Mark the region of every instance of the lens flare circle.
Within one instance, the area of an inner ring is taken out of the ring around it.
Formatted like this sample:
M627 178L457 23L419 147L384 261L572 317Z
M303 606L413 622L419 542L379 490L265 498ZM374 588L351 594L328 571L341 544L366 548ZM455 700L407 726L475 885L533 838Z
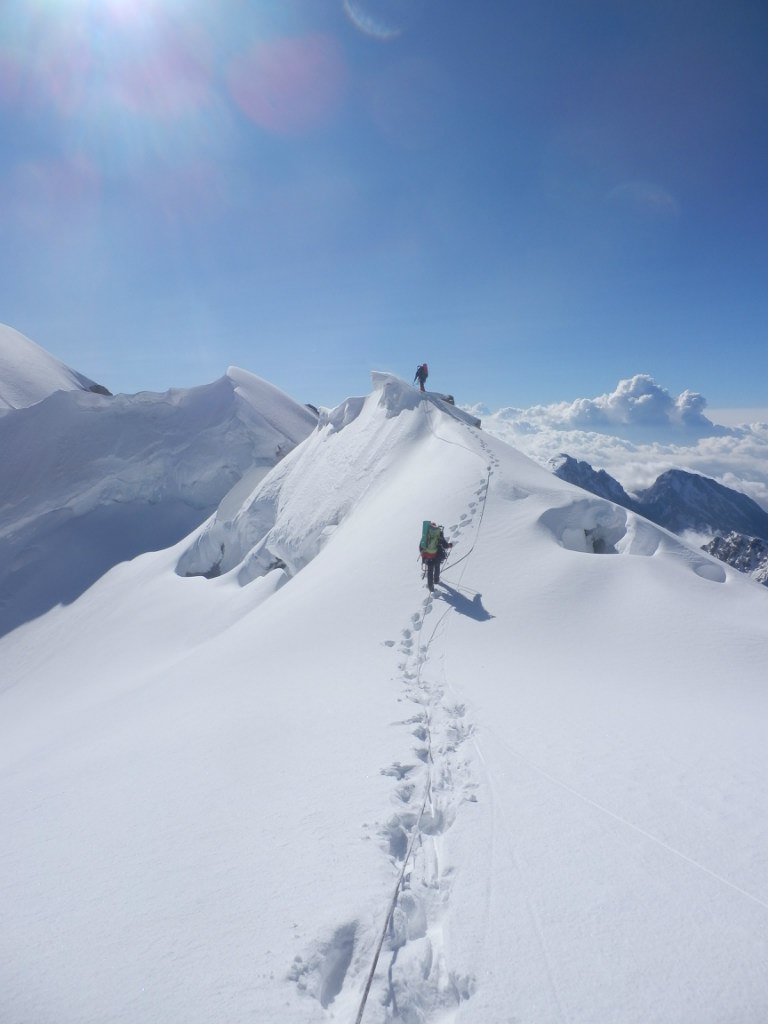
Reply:
M319 34L305 37L273 39L256 43L232 63L228 78L229 89L235 103L246 116L261 127L276 134L291 135L301 134L325 123L336 108L343 92L345 79L343 56L338 43L330 36Z
M410 27L423 10L425 0L344 0L344 9L347 16L356 28L367 36L386 42L396 39Z

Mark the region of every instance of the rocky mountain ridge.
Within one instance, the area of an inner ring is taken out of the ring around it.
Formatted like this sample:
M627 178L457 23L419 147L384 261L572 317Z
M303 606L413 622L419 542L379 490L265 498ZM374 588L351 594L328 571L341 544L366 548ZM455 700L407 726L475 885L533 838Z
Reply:
M604 470L596 470L588 463L563 453L549 462L556 476L633 511L676 534L691 532L714 535L702 549L763 584L768 586L768 513L746 495L706 477L683 470L673 469L662 473L651 486L633 496L627 493L621 484Z

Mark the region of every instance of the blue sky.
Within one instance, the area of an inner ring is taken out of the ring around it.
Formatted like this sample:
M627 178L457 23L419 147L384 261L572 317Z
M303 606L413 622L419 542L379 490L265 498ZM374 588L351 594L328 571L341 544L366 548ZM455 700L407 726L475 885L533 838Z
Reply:
M765 406L768 247L768 10L762 0L580 0L68 0L5 0L0 11L0 317L68 364L120 392L207 384L233 364L252 370L302 400L327 405L369 390L369 369L385 369L409 378L422 359L431 365L430 385L468 403L523 406L602 394L632 374L650 374L670 391L697 390L714 406Z

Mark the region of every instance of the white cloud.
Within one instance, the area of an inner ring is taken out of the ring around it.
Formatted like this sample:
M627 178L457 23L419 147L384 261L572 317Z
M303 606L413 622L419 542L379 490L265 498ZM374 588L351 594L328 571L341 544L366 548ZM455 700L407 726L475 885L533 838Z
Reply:
M566 428L593 429L641 426L665 427L691 429L706 433L721 431L703 414L707 403L702 395L687 390L675 398L646 374L640 374L620 381L613 392L593 398L578 399L573 402L534 407L526 412L529 417Z
M727 428L714 424L705 414L707 399L694 391L684 391L675 398L646 374L637 374L618 383L613 391L594 398L578 398L570 402L558 402L549 406L533 406L529 409L502 409L493 416L503 422L515 423L520 430L530 432L545 428L560 430L593 430L608 434L625 432L629 436L637 436L637 430L647 431L650 427L656 440L662 430L665 436L678 436L683 433L705 436L727 433ZM486 410L477 410L477 415L488 415Z

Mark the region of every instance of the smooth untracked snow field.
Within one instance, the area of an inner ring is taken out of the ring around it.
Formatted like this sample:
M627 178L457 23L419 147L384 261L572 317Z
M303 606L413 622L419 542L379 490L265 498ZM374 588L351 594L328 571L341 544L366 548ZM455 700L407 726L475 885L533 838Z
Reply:
M461 1022L465 1024L758 1024L768 1018L768 825L766 821L768 597L765 589L631 513L570 486L462 419L460 411L378 373L372 395L343 403L251 490L225 499L216 516L174 547L118 565L75 601L19 628L0 641L1 871L0 1020L14 1024L146 1023ZM426 592L416 555L422 519L439 520L455 545L436 594Z

